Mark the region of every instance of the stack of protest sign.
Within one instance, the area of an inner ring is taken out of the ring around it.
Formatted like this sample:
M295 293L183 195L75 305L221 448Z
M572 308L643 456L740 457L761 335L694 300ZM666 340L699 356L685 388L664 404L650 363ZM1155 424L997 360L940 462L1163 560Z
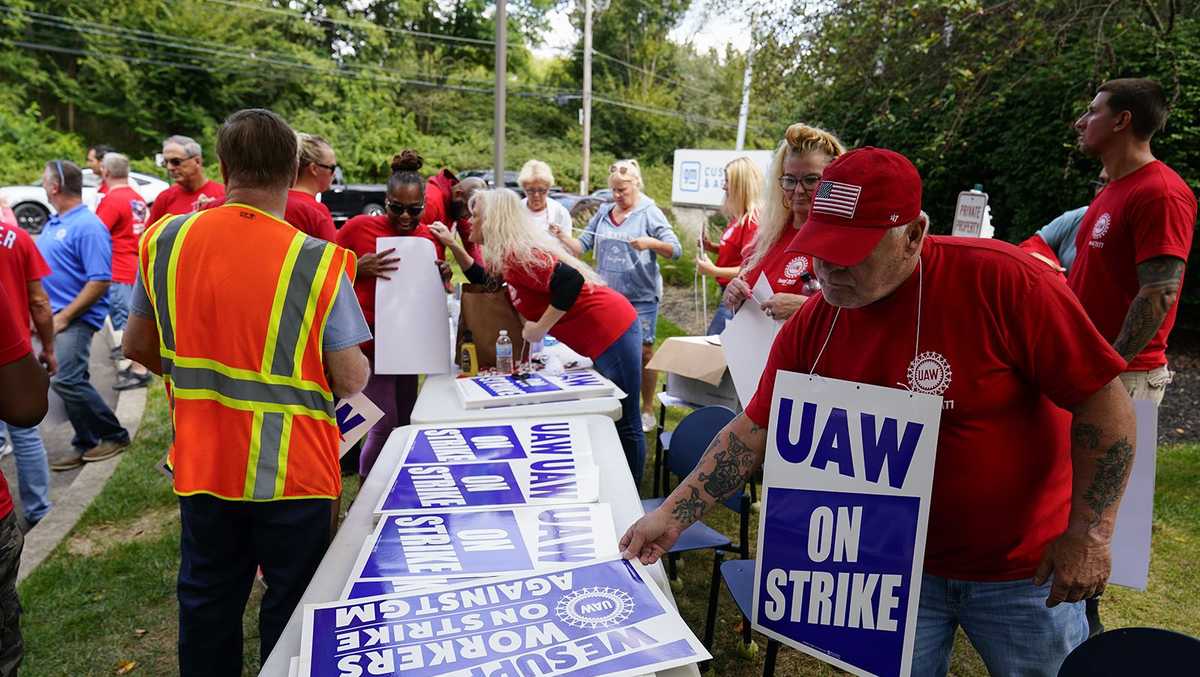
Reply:
M464 409L471 409L577 400L601 397L624 397L623 393L611 382L593 369L574 369L556 375L543 372L511 375L485 375L455 380L456 389Z

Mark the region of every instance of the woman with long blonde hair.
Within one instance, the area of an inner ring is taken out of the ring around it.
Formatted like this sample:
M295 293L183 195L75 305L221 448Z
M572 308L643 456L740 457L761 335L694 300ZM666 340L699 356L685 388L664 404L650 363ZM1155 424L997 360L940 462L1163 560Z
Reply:
M718 254L715 265L704 252L697 252L697 268L702 275L716 278L723 293L730 280L738 275L745 257L749 254L758 229L759 200L764 179L762 172L754 161L747 157L739 157L726 164L724 181L725 199L721 210L729 221L718 244L703 239L704 250ZM733 312L727 305L719 304L707 331L707 335L721 334L728 319L732 318ZM702 234L706 234L706 229L702 229Z
M764 188L766 193L753 253L743 265L742 273L726 287L723 303L736 311L749 296L760 275L765 275L774 295L762 304L764 311L777 319L786 319L801 307L810 294L806 290L807 281L813 280L811 260L805 255L788 251L791 240L807 219L814 194L826 166L845 151L843 144L830 132L801 123L790 125L775 153Z
M541 341L552 329L554 336L576 352L592 359L596 370L626 393L617 429L634 481L640 485L645 462L645 439L639 420L641 376L641 328L635 309L624 296L608 287L599 275L569 251L555 236L533 225L516 194L504 188L477 192L470 203L472 228L469 241L481 245L487 270L473 259L445 225L436 222L430 227L435 236L450 249L472 283L506 282L515 308L526 321L522 336L529 343Z

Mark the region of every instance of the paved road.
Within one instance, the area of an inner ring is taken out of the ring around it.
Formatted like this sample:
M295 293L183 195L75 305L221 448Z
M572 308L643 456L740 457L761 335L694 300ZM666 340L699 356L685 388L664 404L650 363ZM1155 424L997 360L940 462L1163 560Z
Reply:
M73 429L69 422L61 399L51 390L49 394L49 412L39 427L50 460L70 452ZM118 392L111 389L116 377L116 368L111 356L105 332L96 332L92 345L90 367L91 382L112 409L116 409ZM0 460L0 468L3 472L23 527L25 528L18 487L18 476L14 457L10 454ZM67 489L81 471L77 469L51 473L50 497L52 502L56 501Z

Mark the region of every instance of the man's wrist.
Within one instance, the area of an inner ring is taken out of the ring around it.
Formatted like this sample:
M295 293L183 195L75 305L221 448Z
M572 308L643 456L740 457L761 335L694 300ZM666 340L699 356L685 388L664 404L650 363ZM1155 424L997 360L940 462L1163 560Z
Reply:
M1103 518L1093 519L1071 516L1064 534L1076 538L1083 539L1095 545L1110 545L1115 525L1115 518Z

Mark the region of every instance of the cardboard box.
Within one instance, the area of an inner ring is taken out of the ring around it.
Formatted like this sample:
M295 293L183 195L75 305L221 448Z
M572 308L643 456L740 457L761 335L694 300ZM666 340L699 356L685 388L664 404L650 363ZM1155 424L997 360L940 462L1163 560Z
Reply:
M647 368L667 372L667 392L695 405L721 405L737 411L741 409L731 377L727 369L724 353L721 346L712 342L713 337L674 337L666 340L654 355Z

